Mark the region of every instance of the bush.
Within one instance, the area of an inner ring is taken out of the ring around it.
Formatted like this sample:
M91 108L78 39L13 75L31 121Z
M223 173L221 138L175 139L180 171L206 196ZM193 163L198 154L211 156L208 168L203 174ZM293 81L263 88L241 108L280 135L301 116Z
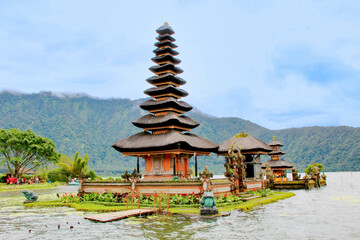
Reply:
M92 169L90 170L89 170L87 174L86 174L88 178L92 179L90 180L95 180L97 176L94 170Z
M48 173L48 180L52 182L58 181L61 182L68 182L69 180L69 176L70 176L64 169L60 168L55 168L57 169L50 170Z

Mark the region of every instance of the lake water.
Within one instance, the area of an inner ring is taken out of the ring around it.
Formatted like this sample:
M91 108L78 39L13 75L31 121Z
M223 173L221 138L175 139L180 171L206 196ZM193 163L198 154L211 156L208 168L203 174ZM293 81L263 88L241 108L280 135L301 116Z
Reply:
M11 195L0 193L0 239L111 239L360 239L360 172L343 172L341 173L327 173L327 180L328 186L318 189L293 191L297 196L279 202L263 206L251 212L232 211L230 216L213 219L202 219L198 217L176 216L167 217L163 215L144 218L133 218L107 223L97 223L82 218L87 213L77 212L68 208L48 208L26 209L20 205L24 199L19 192ZM40 192L40 199L47 199L56 198L54 193L58 192L75 191L76 188L63 187L59 189Z

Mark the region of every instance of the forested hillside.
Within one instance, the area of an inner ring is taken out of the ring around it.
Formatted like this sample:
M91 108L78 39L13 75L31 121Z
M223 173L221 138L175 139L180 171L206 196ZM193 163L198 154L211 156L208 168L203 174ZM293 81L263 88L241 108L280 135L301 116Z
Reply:
M57 96L48 92L36 94L16 94L3 91L0 95L0 128L32 129L35 133L52 139L56 144L58 151L67 155L73 155L77 150L82 154L89 153L89 165L101 174L117 174L125 170L134 168L136 162L134 158L124 157L110 146L113 142L143 130L133 126L131 122L144 114L138 106L144 99L134 101L127 99L98 99L83 95L65 95ZM284 145L283 150L288 153L283 157L293 163L302 171L308 164L315 160L325 165L325 171L360 171L360 128L344 127L317 127L297 128L278 130L269 130L251 122L238 118L220 118L209 116L197 111L191 111L188 115L202 124L192 132L219 143L241 131L244 131L268 143L274 134ZM199 161L199 168L203 168L205 164L213 171L219 173L223 172L223 158L213 155L209 157L201 157ZM264 156L264 160L269 158Z

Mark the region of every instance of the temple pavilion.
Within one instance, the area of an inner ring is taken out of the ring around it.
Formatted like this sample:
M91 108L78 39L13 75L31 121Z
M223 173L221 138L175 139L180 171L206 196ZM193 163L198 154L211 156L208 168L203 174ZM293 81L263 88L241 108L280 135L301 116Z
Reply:
M261 178L261 164L260 155L269 155L267 154L273 150L269 145L262 141L254 137L244 133L237 134L233 137L226 140L219 145L218 154L225 156L230 148L234 143L234 150L236 153L240 147L241 154L245 157L244 163L245 165L246 179L248 180L252 179L255 180Z
M266 163L268 164L277 180L287 180L286 175L286 171L287 169L291 169L293 166L293 164L286 161L281 158L285 153L284 151L280 150L280 149L283 145L281 142L277 141L276 137L274 136L273 140L268 144L272 147L272 151L267 155L271 156L271 159L262 164L261 168L266 170Z
M155 31L158 33L155 52L155 56L151 59L156 65L149 68L155 75L145 80L153 86L143 92L152 98L146 101L139 106L149 113L132 122L135 126L143 129L143 131L116 142L112 146L125 156L133 156L137 157L137 170L139 173L139 159L145 160L145 168L141 172L145 180L149 179L164 180L176 178L188 179L192 172L189 166L190 159L194 156L196 161L198 155L208 155L212 152L217 152L218 144L189 132L200 124L199 123L183 114L193 109L189 104L180 100L188 95L186 91L180 88L187 82L179 77L183 70L177 66L182 61L175 57L179 54L176 50L175 38L173 36L174 30L166 23Z

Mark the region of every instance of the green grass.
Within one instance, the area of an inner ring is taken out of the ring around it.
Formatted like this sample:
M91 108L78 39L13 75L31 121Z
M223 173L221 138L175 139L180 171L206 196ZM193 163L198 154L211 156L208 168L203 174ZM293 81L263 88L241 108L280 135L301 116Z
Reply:
M106 212L121 211L126 210L126 205L122 204L114 203L87 202L73 203L65 203L58 200L52 201L44 201L24 204L24 206L29 207L69 207L74 208L78 211L102 212ZM291 192L274 192L266 197L254 199L245 202L222 204L218 207L219 213L224 212L235 210L251 211L256 207L275 202L294 196L295 194ZM174 214L199 214L199 208L192 206L170 206L169 211ZM137 208L137 204L130 205L129 203L128 209L132 209ZM152 205L142 205L142 207L152 207ZM166 205L162 205L163 210L166 211Z
M294 196L295 196L295 194L291 192L274 192L274 193L266 197L254 199L244 202L238 204L230 205L222 207L219 208L219 211L227 211L236 210L251 211L256 207L268 204Z
M0 183L0 192L13 191L15 191L25 189L31 190L34 189L40 189L53 188L62 185L63 183L56 182L54 183L45 183L33 184L15 185L9 185L5 183Z

